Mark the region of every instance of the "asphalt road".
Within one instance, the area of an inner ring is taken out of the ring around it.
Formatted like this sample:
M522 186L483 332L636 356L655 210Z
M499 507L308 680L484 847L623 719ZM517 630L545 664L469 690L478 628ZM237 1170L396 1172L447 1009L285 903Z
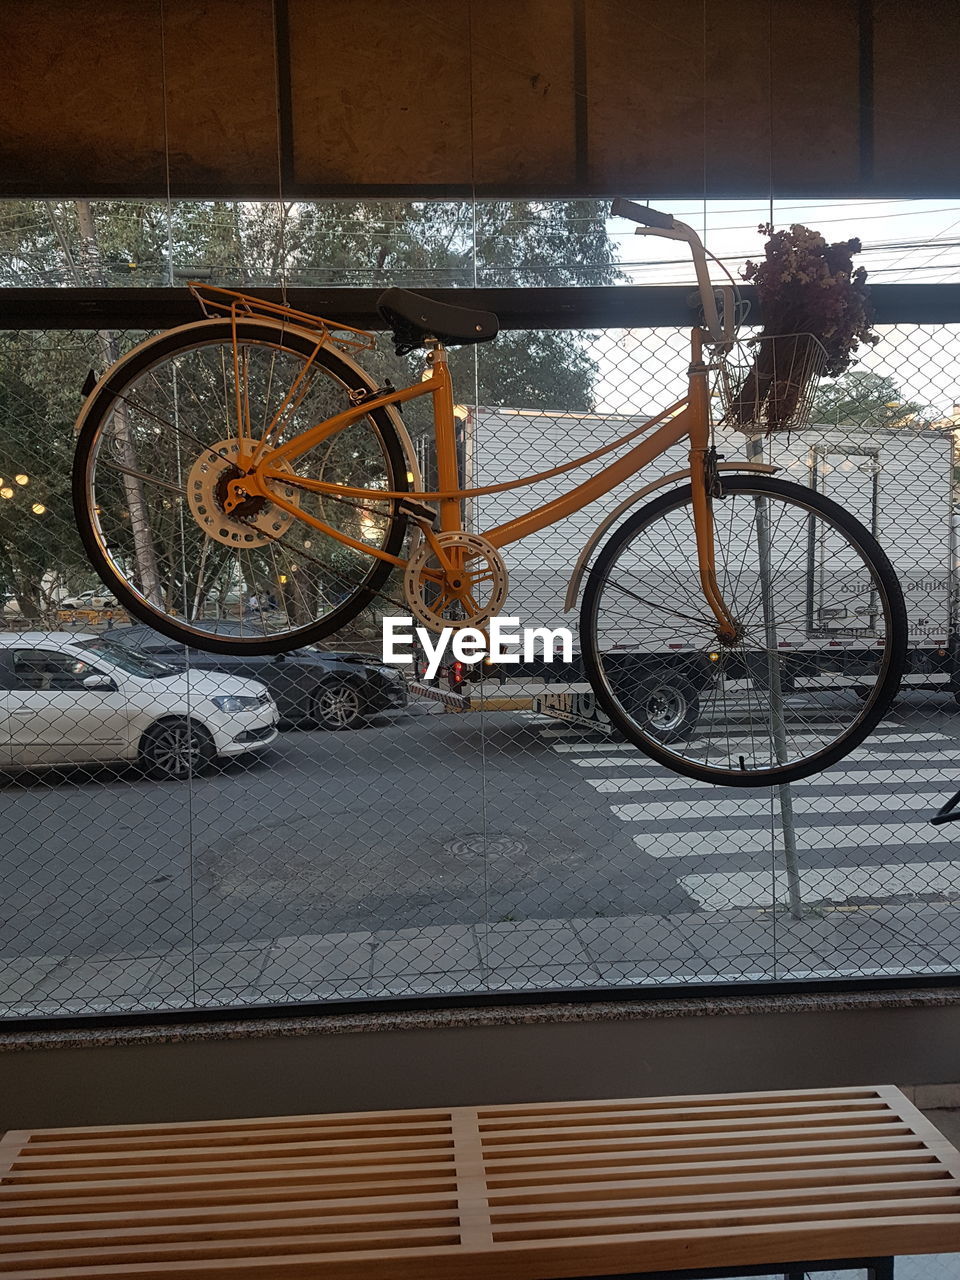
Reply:
M1 789L3 902L0 955L89 954L244 942L272 937L466 923L685 913L762 904L784 890L782 860L770 835L777 797L725 791L678 779L630 748L519 712L446 714L433 704L420 703L351 732L288 731L263 756L188 784L146 781L134 771L76 771L61 775L9 775ZM960 864L953 859L958 827L931 828L926 818L952 788L960 712L944 695L911 693L888 718L874 740L836 768L793 787L803 898L810 903L936 902L960 896Z

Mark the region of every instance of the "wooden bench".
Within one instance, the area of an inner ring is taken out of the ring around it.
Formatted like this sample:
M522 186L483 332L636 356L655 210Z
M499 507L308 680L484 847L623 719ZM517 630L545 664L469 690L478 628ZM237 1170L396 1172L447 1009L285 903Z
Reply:
M0 1275L6 1280L77 1280L81 1277L340 1280L544 1280L562 1277L770 1274L869 1266L877 1278L891 1275L894 1254L960 1251L960 1156L894 1087L852 1088L421 1110L11 1132L0 1143Z

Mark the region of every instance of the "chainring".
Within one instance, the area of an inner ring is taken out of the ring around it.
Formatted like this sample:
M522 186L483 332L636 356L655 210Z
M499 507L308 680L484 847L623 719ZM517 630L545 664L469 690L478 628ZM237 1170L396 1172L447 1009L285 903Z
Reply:
M404 594L413 617L432 631L439 632L446 628L478 628L499 611L506 599L509 585L507 568L498 550L481 536L460 531L434 533L425 536L409 560L404 575ZM435 547L448 563L446 567L441 563Z

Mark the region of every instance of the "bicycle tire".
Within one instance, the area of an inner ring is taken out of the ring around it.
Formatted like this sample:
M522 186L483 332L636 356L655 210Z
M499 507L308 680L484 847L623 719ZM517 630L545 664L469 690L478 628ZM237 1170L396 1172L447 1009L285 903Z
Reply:
M98 443L113 410L139 379L180 356L202 348L229 345L232 359L232 326L229 319L195 321L147 340L115 364L91 394L82 411L74 458L72 484L75 517L81 541L94 569L128 612L170 638L193 647L224 654L270 655L287 652L329 637L350 622L374 599L394 568L390 563L369 555L370 568L346 597L321 617L279 634L215 634L154 606L130 581L108 550L100 527L93 477ZM277 348L296 357L309 358L316 348L316 336L273 321L237 320L239 342ZM370 423L382 445L390 490L409 491L408 465L401 441L386 409L370 411L362 421ZM355 365L326 344L316 353L314 364L324 369L349 392L375 391L375 384ZM390 504L382 550L399 556L408 524L395 501Z
M902 592L893 566L870 532L838 504L808 488L766 476L741 475L723 478L724 494L780 499L818 516L843 535L860 554L881 599L885 623L882 654L876 653L876 679L866 698L856 700L857 708L851 707L852 722L831 742L801 758L767 767L747 768L741 755L736 768L722 768L685 755L680 744L673 749L644 732L627 713L610 676L617 666L610 652L603 653L598 636L598 618L604 586L620 555L647 529L675 512L689 512L692 490L689 485L657 497L622 524L607 541L597 557L584 590L580 618L581 647L586 674L599 703L616 729L649 757L677 773L698 780L737 787L778 785L803 778L835 764L863 741L877 725L897 695L906 662L907 622ZM712 651L721 663L726 661L714 636L708 650L690 652L689 663L699 663L703 672ZM746 643L740 656L748 685L757 683ZM785 696L796 697L795 689L786 682ZM782 658L783 662L804 660L803 655ZM722 510L722 499L714 501L714 511ZM628 658L618 654L621 666L627 666ZM698 604L707 613L701 594ZM736 613L736 601L728 601ZM614 591L624 590L615 582Z

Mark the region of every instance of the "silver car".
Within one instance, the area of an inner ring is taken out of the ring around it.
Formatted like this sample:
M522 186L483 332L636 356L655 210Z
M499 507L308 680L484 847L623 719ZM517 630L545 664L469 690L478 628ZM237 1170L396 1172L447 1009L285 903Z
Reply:
M184 778L209 768L215 760L262 750L277 737L277 707L267 690L256 681L218 673L179 670L119 647L98 643L95 650L84 646L96 637L62 633L0 634L0 768L37 768L111 761L137 761L154 777Z

